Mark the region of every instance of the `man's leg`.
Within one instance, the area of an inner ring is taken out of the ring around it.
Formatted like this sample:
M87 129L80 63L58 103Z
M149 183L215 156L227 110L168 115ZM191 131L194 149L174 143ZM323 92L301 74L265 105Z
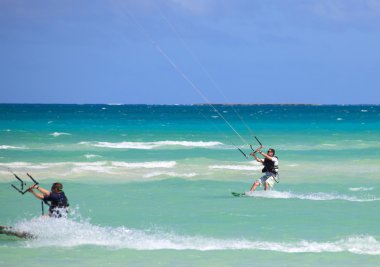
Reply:
M252 192L254 192L258 185L259 187L260 183L257 181L255 181L250 190Z

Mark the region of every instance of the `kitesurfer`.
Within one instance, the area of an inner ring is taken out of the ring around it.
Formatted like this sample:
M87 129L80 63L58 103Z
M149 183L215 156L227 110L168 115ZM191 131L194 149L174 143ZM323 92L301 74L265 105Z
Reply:
M278 171L278 159L276 155L275 157L275 150L272 148L268 149L267 153L262 152L260 147L250 154L251 155L259 162L263 164L265 168L261 169L264 174L263 176L255 181L250 190L252 192L254 192L257 187L263 185L264 185L264 190L266 190L270 187L271 188L273 188L275 182L278 182L279 178ZM262 155L265 158L260 158L256 155L257 153Z
M43 188L38 185L34 185L30 187L28 191L32 193L36 198L40 199L45 202L44 203L49 205L49 216L52 217L58 218L63 217L67 217L67 215L69 204L67 198L62 190L64 186L60 183L56 182L55 184L54 182L51 188L51 192ZM36 193L33 189L40 191L42 193Z

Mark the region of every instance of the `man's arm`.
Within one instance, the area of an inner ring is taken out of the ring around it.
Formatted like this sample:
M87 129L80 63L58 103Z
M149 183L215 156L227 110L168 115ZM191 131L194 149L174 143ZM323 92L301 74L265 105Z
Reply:
M36 197L40 199L44 199L44 196L49 196L50 194L51 193L47 190L38 186L39 185L32 185L34 186L30 187L28 191L34 195ZM42 194L39 194L33 191L33 189L35 189L39 190Z
M264 162L263 159L257 157L256 155L256 151L252 152L249 154L251 155L255 158L257 162L263 163Z
M261 151L259 151L260 154L266 158L272 161L273 161L273 157L271 157L265 153Z

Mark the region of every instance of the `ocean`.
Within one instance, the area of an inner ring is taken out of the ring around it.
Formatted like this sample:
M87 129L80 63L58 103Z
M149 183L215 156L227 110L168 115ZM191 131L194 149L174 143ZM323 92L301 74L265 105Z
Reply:
M36 238L27 240L0 234L0 266L39 266L52 264L62 266L329 266L380 266L380 106L374 105L79 105L0 104L0 224L33 234ZM21 186L10 171L15 173L31 186L27 172L48 190L53 182L61 182L70 204L70 213L67 219L55 219L42 216L41 202L29 193L21 194L10 185ZM274 148L279 159L280 182L271 190L265 191L260 187L254 193L244 197L232 197L231 192L248 192L254 180L261 176L261 166L252 158L246 159L238 148L248 155L250 151L249 143L256 149L259 145L254 136L258 138L264 146L263 150Z

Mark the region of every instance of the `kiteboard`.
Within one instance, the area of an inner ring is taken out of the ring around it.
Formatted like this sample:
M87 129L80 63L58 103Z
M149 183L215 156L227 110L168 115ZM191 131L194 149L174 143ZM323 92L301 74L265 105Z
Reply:
M247 196L245 192L241 193L235 192L231 192L231 194L235 197L240 197Z
M0 234L3 234L11 236L15 236L21 238L33 238L35 237L31 234L27 232L21 231L16 230L11 227L5 226L0 226Z

